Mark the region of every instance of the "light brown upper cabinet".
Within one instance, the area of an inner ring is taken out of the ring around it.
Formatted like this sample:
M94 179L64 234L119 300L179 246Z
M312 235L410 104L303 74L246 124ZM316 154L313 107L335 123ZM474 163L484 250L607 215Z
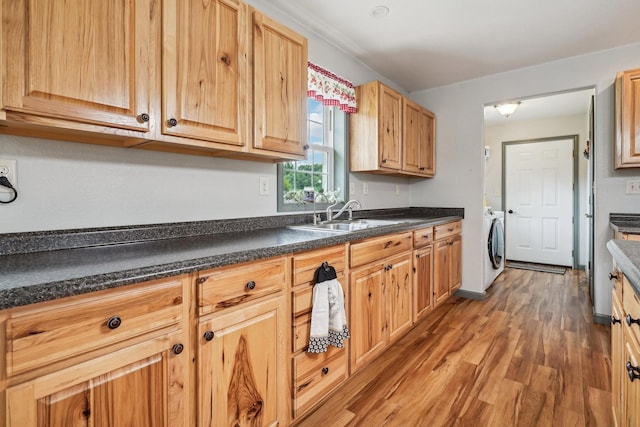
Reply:
M83 129L79 124L97 125L93 130L97 132L113 129L137 131L126 135L147 138L150 130L150 115L155 73L155 48L159 34L160 10L150 1L106 0L88 0L81 2L61 2L53 0L17 0L3 2L2 55L3 60L2 105L8 119L14 119L27 125L52 125L72 130Z
M2 52L4 75L2 93L3 132L48 138L194 154L272 161L304 158L306 138L306 87L307 43L306 39L258 12L240 0L214 0L207 2L180 0L151 1L91 0L60 5L52 0L3 2Z
M350 168L352 172L365 172L396 175L432 177L435 173L435 116L429 111L378 81L374 81L356 87L356 94L358 105L358 112L351 115L350 156Z
M403 98L403 171L417 175L433 177L435 173L435 114L407 98Z
M617 73L615 90L616 98L616 106L615 110L616 120L616 135L615 168L640 168L640 69L636 69Z
M304 158L306 141L307 81L307 40L303 37L284 26L258 12L254 12L253 32L254 52L254 148L293 154Z
M242 146L246 144L250 137L251 102L250 31L250 11L247 5L236 0L217 0L206 2L196 2L184 0L165 1L165 15L163 31L162 122L162 134L171 135Z

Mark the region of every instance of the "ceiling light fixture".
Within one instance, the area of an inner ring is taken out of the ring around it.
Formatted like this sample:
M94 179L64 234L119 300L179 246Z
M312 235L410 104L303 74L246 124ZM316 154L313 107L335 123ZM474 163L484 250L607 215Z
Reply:
M387 6L382 5L378 6L377 6L370 10L369 14L373 17L376 18L382 18L388 15L389 13L389 9Z
M512 102L502 103L494 106L503 116L508 117L516 110L521 103L522 102L518 101L516 102Z

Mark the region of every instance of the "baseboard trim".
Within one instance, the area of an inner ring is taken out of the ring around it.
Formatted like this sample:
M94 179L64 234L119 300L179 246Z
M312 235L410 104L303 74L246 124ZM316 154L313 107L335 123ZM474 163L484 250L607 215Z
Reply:
M593 313L593 321L597 324L610 325L611 323L611 317L612 316L603 314Z
M460 297L468 299L484 301L487 297L486 292L479 293L460 289L459 289L455 291L454 296Z

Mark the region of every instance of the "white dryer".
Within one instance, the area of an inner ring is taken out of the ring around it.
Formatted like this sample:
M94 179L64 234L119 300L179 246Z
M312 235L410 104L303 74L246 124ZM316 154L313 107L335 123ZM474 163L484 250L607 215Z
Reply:
M486 208L484 214L484 240L485 244L484 255L485 260L484 267L484 288L485 290L494 282L497 277L504 269L504 212L499 211L493 212L490 208Z

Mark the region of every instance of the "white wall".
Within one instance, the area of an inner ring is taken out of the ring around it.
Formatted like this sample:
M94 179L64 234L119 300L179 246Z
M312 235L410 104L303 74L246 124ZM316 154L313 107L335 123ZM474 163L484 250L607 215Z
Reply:
M609 212L638 212L640 208L639 197L625 195L625 178L640 175L638 171L613 171L614 123L614 82L617 71L640 67L640 43L623 47L526 68L411 94L413 99L435 112L437 119L437 173L435 179L412 184L411 205L425 204L448 206L460 206L465 208L465 221L463 229L463 290L482 293L482 266L483 246L482 238L483 174L483 107L501 100L516 99L592 86L596 88L596 137L594 153L596 166L595 243L595 314L610 314L610 286L607 275L611 267L611 258L604 244L614 235L609 227Z
M0 206L0 233L202 220L273 215L278 214L275 195L276 183L276 164L220 159L47 140L0 135L0 158L17 160L19 198L14 203ZM356 84L378 79L399 89L395 84L306 30L277 11L265 0L249 1L265 13L309 37L309 59ZM361 200L363 209L409 206L409 180L353 174L354 191L350 196ZM272 196L258 196L260 176L269 177ZM368 183L368 195L363 194L363 183ZM400 189L400 195L396 196L396 184Z
M485 161L484 182L484 192L489 206L496 210L502 209L502 142L509 141L517 141L560 136L578 135L578 181L577 185L578 193L578 213L579 245L576 249L576 259L579 265L586 265L588 258L588 222L585 216L588 206L588 185L587 181L588 161L582 155L588 136L588 114L577 115L534 120L517 121L499 125L488 126L484 127L484 145L490 147L490 157Z

